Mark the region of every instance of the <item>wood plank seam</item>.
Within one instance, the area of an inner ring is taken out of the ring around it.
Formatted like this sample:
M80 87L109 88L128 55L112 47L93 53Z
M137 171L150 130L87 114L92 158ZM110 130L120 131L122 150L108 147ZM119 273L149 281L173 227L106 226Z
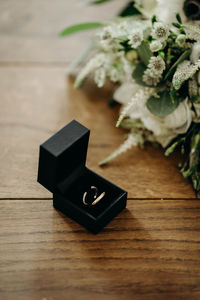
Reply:
M188 201L192 200L190 201L200 201L200 199L198 198L127 198L128 201L146 201L150 200L163 201L178 201L176 200L181 201L188 200ZM52 200L54 199L49 197L45 198L40 197L36 198L32 197L30 198L22 197L18 198L20 197L13 198L9 197L10 198L0 198L0 200L28 200L26 201L31 200Z

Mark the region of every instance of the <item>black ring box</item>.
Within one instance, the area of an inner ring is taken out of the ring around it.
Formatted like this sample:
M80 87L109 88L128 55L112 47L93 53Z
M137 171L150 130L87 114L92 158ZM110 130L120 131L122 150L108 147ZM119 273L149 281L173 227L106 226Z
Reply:
M94 233L97 233L122 210L126 207L127 197L127 192L92 171L85 166L87 153L90 130L85 127L75 120L72 121L41 145L40 149L38 175L38 182L53 193L53 206L55 208L85 227L90 231ZM98 195L105 191L105 196L97 204L92 206L83 204L83 194L93 186L98 187Z

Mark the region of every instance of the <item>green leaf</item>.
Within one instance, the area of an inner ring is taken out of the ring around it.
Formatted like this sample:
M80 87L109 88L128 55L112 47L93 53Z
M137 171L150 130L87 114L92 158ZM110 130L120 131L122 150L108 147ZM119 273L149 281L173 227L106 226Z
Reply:
M172 103L175 102L177 102L178 100L179 103L183 101L185 98L185 94L178 93L175 89L172 88L170 91L170 95Z
M196 96L193 96L190 98L191 102L195 103L199 103L200 102L200 98L197 94Z
M66 36L77 33L78 32L82 31L89 30L104 26L104 24L97 22L89 22L87 23L82 23L74 25L68 27L62 31L61 30L60 36Z
M144 71L146 70L146 66L143 64L141 63L137 65L132 75L132 76L135 80L137 84L145 86L147 86L143 81L142 77L143 78Z
M191 174L191 177L194 189L195 189L197 196L198 199L198 194L200 190L200 172L196 170Z
M165 52L163 50L159 50L158 53L159 56L164 60L165 60Z
M103 4L103 3L111 1L112 0L94 0L89 3L93 5L99 4Z
M172 22L172 25L177 28L180 28L182 26L178 23L174 22Z
M158 92L159 98L157 97L151 96L147 101L146 105L149 111L154 114L160 116L165 116L173 112L178 106L180 102L180 98L176 97L174 93L170 92L165 90L166 91Z
M177 21L181 24L182 24L182 20L179 13L177 13L176 16Z
M136 15L141 14L141 12L137 9L139 8L135 7L133 2L131 2L120 12L119 16L122 17L124 17Z
M138 54L143 63L147 66L149 62L150 59L153 55L149 47L146 43L146 42L143 41L139 47L137 48Z
M179 142L177 141L175 142L171 145L171 146L167 148L165 152L165 156L169 156L170 154L174 152L174 151L177 147L179 144Z
M188 51L187 49L184 53L183 52L177 60L171 67L165 76L164 80L168 79L171 75L175 72L177 65L184 61L184 60L190 56L191 52L190 48Z
M151 20L152 22L153 25L156 21L157 23L157 19L156 15L153 15Z
M146 71L146 66L144 64L140 63L135 67L135 68L132 75L133 78L137 84L148 87L154 87L149 85L148 85L144 82L143 81L143 76L145 69ZM162 88L166 85L165 84L164 82L161 82L157 84L157 87Z
M182 138L179 138L166 149L165 154L167 156L168 156L172 153L173 153L176 148L180 145L185 142L185 137L180 137Z

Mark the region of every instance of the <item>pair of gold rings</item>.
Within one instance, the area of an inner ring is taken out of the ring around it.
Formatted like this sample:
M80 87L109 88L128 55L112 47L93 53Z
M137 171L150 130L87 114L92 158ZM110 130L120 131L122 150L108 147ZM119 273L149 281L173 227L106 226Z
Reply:
M91 189L86 192L84 192L82 202L83 200L83 204L86 205L94 206L95 205L105 196L105 192L101 193L98 197L98 191L97 187L93 186L92 186L89 188ZM87 199L87 198L90 198L88 202Z

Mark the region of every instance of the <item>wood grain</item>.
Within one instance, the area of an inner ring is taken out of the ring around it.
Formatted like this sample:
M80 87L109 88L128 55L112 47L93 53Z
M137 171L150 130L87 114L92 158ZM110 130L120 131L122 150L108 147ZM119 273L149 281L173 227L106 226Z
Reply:
M103 22L108 20L111 16L115 16L124 4L121 0L115 0L115 4L111 3L100 6L92 6L84 5L85 0L77 0L73 1L65 0L50 0L46 1L36 0L32 1L20 0L15 3L11 0L2 0L0 3L0 35L1 39L0 52L0 62L13 63L17 62L46 63L62 63L64 68L68 67L65 64L76 58L87 45L90 40L91 32L86 32L65 38L59 38L59 32L68 26L81 22L98 21Z
M0 277L0 298L5 300L10 299L72 299L115 299L174 299L200 299L200 252L199 248L200 240L200 204L198 200L142 200L129 200L127 209L120 213L99 235L93 235L77 224L53 209L51 200L26 201L22 200L8 201L0 200L0 218L1 222L0 245L1 268Z

